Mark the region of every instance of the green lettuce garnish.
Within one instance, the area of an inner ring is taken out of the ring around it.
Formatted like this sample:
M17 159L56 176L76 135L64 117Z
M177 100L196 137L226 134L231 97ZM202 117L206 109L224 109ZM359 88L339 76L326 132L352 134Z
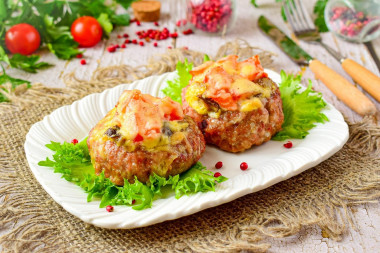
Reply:
M54 173L61 173L63 178L80 186L87 194L87 201L91 201L94 199L100 199L100 208L104 207L108 205L127 205L136 210L140 210L151 207L154 200L161 197L169 191L174 192L177 199L184 195L188 195L199 192L215 191L215 185L227 180L227 177L220 176L216 178L199 162L195 164L192 168L180 175L171 176L167 179L159 176L155 174L151 175L147 184L142 183L137 180L132 184L125 180L124 186L118 186L114 184L102 173L98 176L95 174L87 146L87 138L75 145L71 143L63 142L65 143L52 142L46 145L49 149L55 152L52 159L48 158L44 161L40 161L37 165L55 168Z
M301 75L288 75L283 71L281 71L281 82L279 86L281 94L281 98L283 103L284 122L282 126L282 130L272 137L272 140L282 141L286 139L302 139L306 137L309 130L315 127L315 123L323 123L329 119L320 111L326 107L326 103L323 99L321 93L318 93L312 90L311 80L306 89L302 92L300 92L301 87ZM176 101L181 101L181 92L183 88L187 86L191 78L189 71L193 66L186 61L184 63L178 62L177 67L178 77L173 81L168 81L168 86L163 90L164 94ZM210 59L205 55L205 61Z
M178 61L176 68L178 75L178 76L175 80L171 81L167 81L168 85L167 87L162 90L163 93L175 101L181 103L182 105L182 100L181 95L182 89L188 85L190 80L191 80L192 76L192 75L188 72L192 70L193 64L188 62L186 58L184 62Z
M300 92L301 87L301 75L295 75L290 74L288 75L283 71L281 71L281 82L279 86L281 94L281 98L283 103L284 123L282 125L282 130L272 137L272 140L282 141L283 140L292 138L297 139L303 139L308 135L308 131L316 125L313 123L323 123L328 120L327 116L320 111L325 108L327 104L323 99L321 93L318 93L312 90L312 85L310 79L308 87L304 91Z

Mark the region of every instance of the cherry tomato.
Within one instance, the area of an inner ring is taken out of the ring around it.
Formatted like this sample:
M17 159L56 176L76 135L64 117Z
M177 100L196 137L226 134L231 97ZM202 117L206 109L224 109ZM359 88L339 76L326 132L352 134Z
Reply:
M103 33L102 28L99 23L95 18L88 16L84 16L75 20L71 26L71 33L75 41L78 42L81 47L91 47L95 45L101 40L102 36Z
M8 49L11 53L19 53L23 55L28 55L33 53L39 48L40 44L40 37L39 33L32 25L23 23L12 26L6 33L5 36L5 44Z

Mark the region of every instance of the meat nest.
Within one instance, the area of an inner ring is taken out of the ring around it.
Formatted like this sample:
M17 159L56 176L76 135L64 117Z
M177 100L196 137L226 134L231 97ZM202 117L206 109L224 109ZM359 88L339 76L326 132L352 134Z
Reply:
M107 113L105 117L96 124L94 128L90 131L87 143L94 168L97 175L102 173L116 185L123 185L126 179L132 184L136 178L145 184L153 173L162 177L174 176L187 170L199 160L205 149L205 140L195 121L190 117L183 114L181 106L176 102L167 97L162 99L147 94L143 94L138 90L124 91L118 102L117 106Z
M284 120L282 108L282 102L278 86L270 78L262 78L255 82L263 86L272 87L270 98L262 99L263 107L249 112L233 111L222 111L219 117L215 118L207 115L202 115L198 113L187 103L186 99L182 98L184 113L195 119L205 138L206 143L216 145L221 149L230 152L241 152L250 148L256 145L260 145L265 142L269 141L274 134L281 130L281 126ZM187 92L184 89L183 93Z

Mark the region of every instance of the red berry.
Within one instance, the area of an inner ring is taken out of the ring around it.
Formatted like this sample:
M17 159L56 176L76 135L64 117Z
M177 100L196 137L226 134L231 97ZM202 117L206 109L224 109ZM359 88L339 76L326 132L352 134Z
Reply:
M117 35L117 39L118 37L119 39L123 37L121 35Z
M109 205L107 206L106 207L106 211L109 212L113 212L114 209L113 206Z
M75 145L76 143L77 145L78 141L77 139L73 139L72 138L71 143Z
M140 46L144 46L144 42L142 41L140 41L139 44Z
M126 48L126 46L127 45L123 44L122 43L121 48Z
M86 60L85 59L81 59L80 63L81 65L85 65L86 64Z
M76 58L83 58L83 54L78 54L77 53Z
M159 24L157 21L155 22L154 23L155 26L159 26Z
M137 40L135 39L133 40L132 41L133 44L137 44Z
M286 142L288 143L283 144L284 147L289 149L292 148L293 145L291 141Z
M172 49L172 47L170 46L168 46L168 49Z
M181 20L179 20L176 22L176 26L180 27L181 25Z
M214 177L217 177L215 178L222 176L222 174L218 172L217 171L214 175Z
M179 35L175 32L169 35L171 36L169 37L173 38L177 38L178 36Z
M157 47L159 45L157 44L159 43L155 42L153 43L154 47Z
M136 201L134 198L132 201L132 205L133 205L137 202Z
M132 42L128 39L127 39L123 42L127 44L131 43Z
M117 48L121 48L120 47L118 44L114 46Z
M141 24L139 20L136 20L136 23L139 27Z
M243 170L243 171L248 169L248 164L246 162L242 162L240 165L240 169Z
M219 161L215 164L215 168L218 169L222 168L223 167L223 163L220 161Z
M129 35L125 33L123 36L124 38L128 38L129 36Z

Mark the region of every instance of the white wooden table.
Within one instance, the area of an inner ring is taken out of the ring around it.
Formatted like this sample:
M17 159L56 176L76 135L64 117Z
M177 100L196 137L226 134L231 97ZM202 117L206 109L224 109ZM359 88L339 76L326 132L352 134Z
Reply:
M67 61L58 60L53 54L42 54L42 59L55 64L55 67L42 71L37 74L29 74L18 70L8 69L8 74L35 82L39 82L52 87L64 87L61 76L75 71L79 78L88 79L96 68L104 66L115 65L123 63L133 66L144 65L151 55L165 52L172 43L171 40L160 41L157 48L153 47L152 43L147 44L143 47L136 45L128 45L126 49L111 54L107 52L106 47L113 43L119 43L123 40L117 39L118 34L127 33L134 36L136 30L155 28L153 24L144 23L138 28L135 23L128 27L117 28L111 35L111 39L87 50L84 54L87 64L82 66L78 59ZM273 245L269 252L380 252L380 203L359 206L355 208L354 216L357 229L351 227L340 243L323 237L321 230L315 226L305 228L297 235L281 239L266 239ZM252 45L276 53L274 69L278 71L282 69L289 71L297 72L301 69L285 55L267 38L257 29L256 22L259 15L263 14L267 16L285 32L290 33L289 29L281 19L279 5L273 4L274 0L261 0L257 2L264 5L258 10L251 5L249 0L239 0L237 6L237 18L235 28L223 38L216 36L197 34L185 36L180 33L176 43L177 47L186 47L206 53L212 56L216 53L217 49L227 41L231 41L237 38L245 39ZM322 36L325 42L345 55L359 62L378 75L380 74L364 45L351 44L334 37L331 33L327 33ZM174 30L176 21L184 14L184 9L179 7L181 1L175 0L162 1L162 17L159 28L168 27L170 31ZM335 105L350 121L359 121L360 117L339 101L335 97L323 84L315 80L311 71L307 69L303 77L312 79L315 88L323 93L326 100ZM328 65L342 75L349 78L337 61L319 46L301 43L302 47L312 55ZM379 56L380 54L380 38L373 42ZM304 1L311 13L315 0L310 1ZM377 107L380 112L380 104L376 102Z

